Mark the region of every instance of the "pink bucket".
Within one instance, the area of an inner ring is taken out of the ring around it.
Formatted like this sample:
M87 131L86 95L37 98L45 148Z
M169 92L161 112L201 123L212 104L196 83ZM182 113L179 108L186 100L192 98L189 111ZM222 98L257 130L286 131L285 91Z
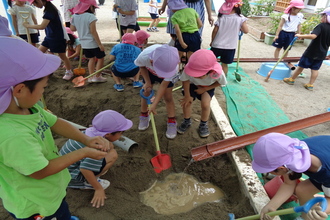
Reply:
M280 187L283 182L282 176L276 176L271 180L267 182L264 186L265 190L267 193L270 199L273 198L276 193ZM291 202L292 201L296 201L296 203L298 199L296 195L293 194L285 203ZM298 181L300 182L301 181L297 180Z

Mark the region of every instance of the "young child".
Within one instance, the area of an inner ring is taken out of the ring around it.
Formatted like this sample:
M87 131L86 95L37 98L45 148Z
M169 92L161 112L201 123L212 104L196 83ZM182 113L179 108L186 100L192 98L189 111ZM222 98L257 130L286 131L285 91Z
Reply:
M141 97L141 112L138 130L146 130L149 126L149 111L156 115L156 106L163 97L165 102L168 116L167 124L166 137L170 139L174 139L176 137L177 131L176 127L177 125L175 117L175 107L172 93L172 89L174 84L178 79L178 65L180 61L179 58L177 49L168 45L153 44L155 45L150 46L143 50L135 61L134 64L140 67L140 72L143 78L144 85L143 87L145 96L148 97L153 87L156 82L161 83L152 104L148 110L147 100Z
M2 71L0 75L1 84L0 89L0 156L0 195L4 208L16 219L32 219L39 214L47 219L71 220L71 215L65 200L67 184L70 180L70 175L66 167L85 157L100 159L105 157L110 147L109 141L101 137L88 137L70 124L41 108L37 103L41 98L51 73L59 67L61 61L57 56L46 54L24 41L9 37L0 37L0 64ZM77 141L89 146L63 156L59 156L57 147L52 136L52 132Z
M120 24L121 31L124 33L133 33L135 29L136 31L137 20L136 11L138 8L138 6L135 0L115 0L114 3L113 9L119 13L118 17L119 16L118 20Z
M292 41L295 36L296 33L300 34L301 32L301 24L303 20L303 14L299 12L304 8L304 2L301 0L292 0L289 6L285 9L284 13L281 17L281 20L277 29L273 44L272 45L276 48L274 52L274 56L277 60L279 58L279 54L282 48L286 50ZM295 67L289 62L288 64L289 64L294 71ZM285 57L287 57L289 53L286 53Z
M146 47L148 43L148 39L150 36L151 35L146 32L147 31L142 30L138 30L135 34L137 42L137 46L142 50Z
M219 10L218 18L216 22L214 28L212 32L212 36L210 46L216 57L220 57L222 68L226 75L228 71L228 64L231 64L233 61L239 37L239 32L248 33L248 27L246 23L247 18L244 17L241 13L241 8L240 8L243 3L241 0L226 0L223 4Z
M49 49L51 53L58 53L59 56L64 63L66 70L65 74L63 78L64 80L68 80L72 78L73 74L70 60L68 58L66 55L66 41L69 39L62 23L59 11L57 9L50 1L44 0L27 0L32 4L40 9L44 7L44 11L43 20L40 24L34 24L22 23L25 27L34 29L41 30L45 29L46 36L41 44L38 49L45 53Z
M124 87L121 82L121 78L133 77L133 87L136 88L142 87L143 85L139 80L139 67L134 64L135 59L138 57L141 52L139 48L135 46L136 40L137 42L135 35L131 33L125 33L122 38L122 43L115 45L112 49L110 53L110 62L115 61L114 65L111 68L113 76L115 83L114 88L119 92L124 90Z
M168 5L169 9L173 11L174 13L171 18L171 21L174 26L177 38L175 43L175 47L179 50L179 55L181 58L185 52L188 60L192 53L200 49L201 43L201 37L198 31L201 26L203 25L200 19L198 13L194 9L190 8L185 4L183 0L169 0Z
M11 15L13 23L14 28L17 36L18 36L27 41L28 41L28 38L26 29L23 25L24 21L23 17L27 17L27 22L31 24L37 24L37 20L35 16L35 9L28 5L27 5L25 0L14 0L15 4L13 6L12 4L12 0L8 0L8 4L11 8L8 9L8 13ZM39 41L38 31L35 29L29 29L29 30L31 41L30 43L34 46L36 46L36 45ZM24 12L30 14L23 14Z
M104 190L109 187L110 183L108 180L98 178L105 174L110 169L117 159L118 157L116 150L112 147L105 157L99 160L86 157L74 163L68 167L71 176L71 180L68 186L69 188L88 189L95 189L94 195L91 201L93 207L99 208L99 207L104 205L104 201L106 197ZM95 116L92 122L92 127L86 128L85 134L90 137L100 136L103 137L111 142L113 142L119 139L124 131L132 127L132 121L127 119L121 114L112 110L107 110L99 113ZM65 155L85 147L85 144L69 139L60 150L60 155Z
M66 30L69 37L69 40L67 42L67 55L69 59L71 59L73 58L78 60L80 55L81 48L81 44L78 37L73 33L69 27L66 27Z
M180 126L178 126L177 131L179 134L183 134L191 125L191 113L192 103L197 97L201 102L201 119L199 127L199 133L200 137L208 137L210 133L208 127L207 122L209 118L210 112L210 103L212 98L214 94L215 88L221 85L226 85L227 83L226 79L224 75L221 67L212 51L205 49L201 49L192 54L180 78L182 82L184 98L181 100L181 104L183 111L184 119Z
M157 26L160 21L160 19L158 13L158 1L156 0L150 0L149 3L148 13L150 14L152 21L147 29L147 31L152 32L159 32L159 29L158 31Z
M104 58L105 56L104 47L101 42L96 28L96 23L97 19L95 15L95 9L98 8L97 4L95 0L80 0L79 4L73 8L73 15L70 28L73 31L77 31L85 57L89 59L88 66L89 74L102 68L104 64ZM94 76L89 78L87 82L94 83L106 82L108 80L102 76L100 72ZM97 57L97 63L95 62Z
M296 34L295 36L300 38L307 39L312 39L310 44L305 51L299 61L298 66L293 75L289 78L284 78L283 81L290 85L294 85L295 80L303 70L305 68L311 68L311 76L309 82L303 86L308 90L313 91L314 86L313 86L316 79L318 75L318 71L320 68L324 59L326 58L327 54L330 44L330 8L326 8L321 14L321 23L316 26L313 30L311 34Z
M324 192L325 197L330 203L330 163L329 159L330 145L330 136L318 136L307 138L301 141L283 134L277 133L270 133L259 138L253 149L253 157L252 168L259 173L270 173L274 175L282 175L284 182L275 195L265 207L261 211L261 219L272 219L266 217L266 213L277 210L293 193L298 197L301 206L314 197L317 192ZM317 220L327 219L327 213L330 213L329 205L326 212L322 212L319 206L314 206L307 214L303 213L301 217L296 218L296 220L302 219ZM300 182L296 181L302 176L302 173L306 174L310 178Z

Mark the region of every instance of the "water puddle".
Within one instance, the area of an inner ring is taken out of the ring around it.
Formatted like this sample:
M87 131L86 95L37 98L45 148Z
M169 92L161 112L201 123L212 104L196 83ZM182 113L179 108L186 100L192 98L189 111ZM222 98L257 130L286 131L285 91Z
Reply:
M145 191L140 193L140 198L142 202L146 205L152 207L158 214L168 215L187 212L200 205L207 202L220 202L224 195L221 189L217 187L210 183L203 183L199 182L192 176L185 173L174 173L167 176L164 181L156 181L149 189Z

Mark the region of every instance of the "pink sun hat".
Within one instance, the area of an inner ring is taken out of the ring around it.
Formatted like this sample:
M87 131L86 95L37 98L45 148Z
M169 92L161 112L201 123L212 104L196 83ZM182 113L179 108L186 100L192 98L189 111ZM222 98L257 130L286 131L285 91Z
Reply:
M39 49L26 42L16 38L0 36L0 64L1 68L0 81L0 114L2 114L8 107L12 99L12 87L22 82L42 78L54 72L60 65L61 61L59 57L54 55L42 53Z
M253 148L253 156L252 167L256 172L260 173L264 173L271 172L275 170L281 166L286 166L290 170L299 173L305 172L311 165L311 158L309 149L306 143L295 138L292 138L286 135L278 133L270 133L263 136L258 139Z
M7 18L4 17L0 15L0 36L11 36L12 34L11 29L10 31L9 26Z
M304 2L301 0L291 0L289 6L285 9L284 13L288 14L290 10L294 7L296 8L303 9L304 7Z
M169 0L168 3L168 8L171 10L182 10L180 9L188 8L188 7L183 0Z
M139 46L143 46L143 43L146 42L144 41L150 37L150 33L149 35L146 31L142 30L137 30L139 31L135 32L136 39Z
M127 119L121 114L115 111L111 110L106 110L97 114L93 119L92 123L92 127L86 129L85 134L88 136L92 137L99 136L104 137L106 134L116 132L125 131L131 128L133 124L132 120Z
M180 61L178 52L177 48L167 45L169 44L165 44L161 46L156 48L149 56L149 57L153 62L153 68L158 76L164 78L170 78L174 76L178 71L178 65Z
M73 14L79 14L83 13L88 10L90 6L94 6L95 8L99 8L95 0L80 0L78 4L71 10Z
M243 5L243 0L226 0L222 5L219 10L220 13L225 15L229 15L233 9L234 7L238 7L242 5Z
M184 69L184 72L188 75L194 77L199 77L203 76L209 72L213 70L215 71L210 75L210 77L215 79L219 78L221 74L223 74L222 68L220 64L218 63L216 58L214 54L211 50L203 49L199 49L191 55L187 64Z
M134 34L130 33L125 33L122 37L122 43L134 45L137 41L136 36Z

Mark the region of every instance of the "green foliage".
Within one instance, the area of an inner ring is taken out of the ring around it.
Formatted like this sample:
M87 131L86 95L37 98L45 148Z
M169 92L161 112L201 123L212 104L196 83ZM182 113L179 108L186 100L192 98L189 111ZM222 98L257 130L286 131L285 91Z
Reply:
M248 0L243 0L243 4L241 8L241 11L244 16L247 17L251 14L251 8Z
M269 34L275 34L277 29L278 29L279 24L281 19L281 16L285 13L280 13L274 12L269 15L270 19L270 24L271 24L268 31Z
M272 13L274 9L275 4L274 6L275 1L271 0L258 0L254 2L253 3L253 7L251 7L251 14L255 16L259 16L262 15L267 16L271 14L269 13Z
M303 16L306 18L304 22L301 25L301 33L304 34L310 34L313 29L321 22L321 17L318 13L310 15L306 14Z

